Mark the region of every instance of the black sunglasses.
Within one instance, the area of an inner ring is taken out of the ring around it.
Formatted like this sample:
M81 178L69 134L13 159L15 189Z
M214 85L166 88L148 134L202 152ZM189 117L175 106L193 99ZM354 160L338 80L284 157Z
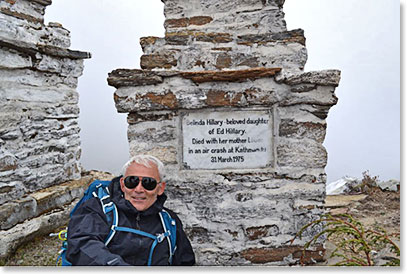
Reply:
M157 181L153 178L149 177L142 177L141 184L145 189L150 191L155 189L157 185ZM140 181L139 177L141 177L142 176L129 176L125 178L124 179L124 185L129 189L133 189L137 187Z

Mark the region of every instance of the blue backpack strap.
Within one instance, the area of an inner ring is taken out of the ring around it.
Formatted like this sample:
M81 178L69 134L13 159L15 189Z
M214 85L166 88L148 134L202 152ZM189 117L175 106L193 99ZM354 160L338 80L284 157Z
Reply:
M113 228L118 226L119 218L118 212L117 208L115 204L110 198L110 194L107 185L102 184L98 184L97 186L96 184L96 190L92 193L93 195L98 197L102 207L103 211L105 214L108 222L112 224L110 231L106 239L105 240L105 245L107 246L110 242L114 236L117 230L113 229ZM112 219L111 215L112 217L113 215L113 221Z
M163 209L159 214L163 227L164 231L168 234L167 239L169 246L169 251L170 255L169 260L170 265L172 265L172 259L176 249L176 223L175 219L173 219L167 211Z
M79 206L96 195L92 194L101 186L106 187L112 182L110 181L95 180L89 185L83 196L80 200L75 206L70 213L70 217L72 217L72 216Z

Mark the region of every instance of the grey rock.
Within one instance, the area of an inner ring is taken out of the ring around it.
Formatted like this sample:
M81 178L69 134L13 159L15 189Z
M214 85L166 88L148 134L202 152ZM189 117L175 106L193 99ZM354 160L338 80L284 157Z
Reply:
M390 191L397 192L399 190L400 186L400 181L394 179L390 179L392 180L384 181L377 182L378 186L384 191Z

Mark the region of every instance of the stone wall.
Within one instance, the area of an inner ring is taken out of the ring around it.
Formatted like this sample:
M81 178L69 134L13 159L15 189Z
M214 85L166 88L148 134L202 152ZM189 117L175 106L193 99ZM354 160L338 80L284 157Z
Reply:
M131 154L146 153L159 157L167 165L167 206L179 214L196 253L198 265L283 265L296 264L301 254L301 245L318 231L308 231L302 240L290 241L301 227L324 212L324 207L327 153L323 145L326 129L326 119L329 109L338 102L334 91L340 80L340 72L336 70L309 72L302 71L307 58L304 33L301 29L288 31L284 19L283 0L190 0L164 0L166 37L145 37L140 40L144 53L141 59L141 69L116 69L109 74L108 84L117 88L114 98L118 112L128 113L128 137ZM321 260L324 250L321 245L306 255L306 261Z
M0 0L0 231L0 258L11 251L28 236L38 232L40 227L54 228L67 220L55 215L48 221L34 219L62 207L81 193L63 188L51 195L48 190L64 182L81 179L81 171L79 160L81 155L78 120L79 112L77 86L77 81L83 70L83 60L90 57L90 53L70 50L70 32L57 23L44 24L44 15L46 6L51 4L51 0ZM44 223L36 228L37 222ZM47 200L55 198L52 202Z

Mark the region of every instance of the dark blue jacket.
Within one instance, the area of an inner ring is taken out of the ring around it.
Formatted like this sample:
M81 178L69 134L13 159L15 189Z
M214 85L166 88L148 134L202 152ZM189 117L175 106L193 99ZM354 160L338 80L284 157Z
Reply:
M104 242L110 231L111 224L107 220L98 198L92 198L83 203L76 211L71 218L68 227L68 240L67 259L74 265L146 265L153 240L149 238L131 233L117 231L115 235L106 247ZM161 221L158 214L163 208L164 203L167 198L165 194L157 197L157 201L149 208L145 211L141 212L134 208L130 202L124 199L123 194L120 188L119 177L113 179L109 187L112 200L117 206L119 214L119 226L129 227L147 232L154 235L163 232ZM195 257L190 242L183 230L181 221L174 212L165 208L176 221L177 231L177 247L173 259L173 265L195 265ZM169 253L169 247L166 239L155 247L152 259L152 265L168 265Z

